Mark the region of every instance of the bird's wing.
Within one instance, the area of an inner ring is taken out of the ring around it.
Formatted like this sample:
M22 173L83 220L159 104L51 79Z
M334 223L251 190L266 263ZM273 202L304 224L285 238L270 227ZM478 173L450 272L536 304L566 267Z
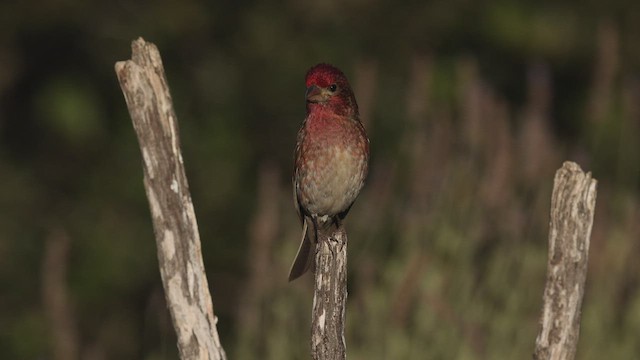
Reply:
M299 218L302 224L304 221L304 213L301 207L298 194L298 181L299 177L298 170L299 166L297 166L301 153L302 149L301 150L303 140L305 135L304 130L306 119L303 122L302 126L297 135L297 139L294 154L294 162L292 179L293 191L293 196L294 206L297 212Z
M299 248L294 261L291 267L289 277L289 281L292 281L306 273L311 267L314 260L313 258L312 245L312 240L309 235L313 228L310 218L306 217L303 217L303 226L302 237Z

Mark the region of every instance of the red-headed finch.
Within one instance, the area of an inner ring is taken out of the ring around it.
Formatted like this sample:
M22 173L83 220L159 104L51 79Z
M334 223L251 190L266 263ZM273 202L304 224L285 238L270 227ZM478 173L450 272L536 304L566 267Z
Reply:
M289 282L301 276L313 266L315 245L319 229L327 229L340 226L359 193L367 176L369 155L369 141L359 117L358 107L352 90L345 75L338 69L328 64L318 64L310 69L306 75L306 116L298 133L295 152L293 179L294 202L303 226L302 241L290 272Z

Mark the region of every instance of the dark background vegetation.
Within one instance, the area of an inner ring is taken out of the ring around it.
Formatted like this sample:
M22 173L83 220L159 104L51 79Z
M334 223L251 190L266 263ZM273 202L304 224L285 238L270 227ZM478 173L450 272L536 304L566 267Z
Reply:
M578 359L636 359L640 353L640 261L640 5L639 1L404 1L162 1L156 2L47 0L36 2L10 0L0 2L0 359L176 359L175 339L164 301L149 212L142 184L141 155L113 69L114 62L130 58L130 41L139 36L156 43L162 53L179 120L184 157L202 237L204 258L223 345L232 359L307 359L312 290L309 276L288 285L287 274L301 230L292 205L289 179L295 134L304 114L304 73L317 62L330 62L342 68L353 84L372 143L371 177L347 220L350 238L348 326L347 343L351 359L528 359L533 350L545 276L548 215L554 171L566 160L576 161L600 181L583 314Z

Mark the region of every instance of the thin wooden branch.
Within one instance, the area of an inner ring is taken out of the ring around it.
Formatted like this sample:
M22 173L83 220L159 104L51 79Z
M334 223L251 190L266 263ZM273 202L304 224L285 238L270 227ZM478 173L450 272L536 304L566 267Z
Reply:
M347 289L347 233L341 225L337 230L328 233L318 232L318 239L315 252L315 286L312 316L312 334L311 339L312 359L317 360L341 360L346 359L346 344L344 334L346 311Z
M115 68L132 120L138 139L143 159L144 183L152 216L158 252L159 265L167 302L177 336L180 359L227 359L220 343L216 327L217 319L214 314L201 252L201 245L193 206L184 169L180 146L177 121L159 51L156 46L140 38L132 42L132 59L116 63Z
M546 284L543 297L543 304L539 331L533 357L537 360L570 360L575 357L580 329L581 309L587 272L588 254L597 193L597 181L591 177L590 173L584 173L576 163L565 162L555 175L551 207L549 242L549 253Z

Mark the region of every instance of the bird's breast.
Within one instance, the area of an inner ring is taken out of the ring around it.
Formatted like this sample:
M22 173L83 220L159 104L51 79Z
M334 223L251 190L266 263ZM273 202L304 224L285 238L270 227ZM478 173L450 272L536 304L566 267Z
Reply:
M367 170L368 155L367 151L368 147L366 136L356 125L345 122L326 127L317 131L309 132L304 136L303 142L296 162L298 171L296 182L299 202L309 213L321 216L326 215L333 216L346 210L354 201L362 187Z

